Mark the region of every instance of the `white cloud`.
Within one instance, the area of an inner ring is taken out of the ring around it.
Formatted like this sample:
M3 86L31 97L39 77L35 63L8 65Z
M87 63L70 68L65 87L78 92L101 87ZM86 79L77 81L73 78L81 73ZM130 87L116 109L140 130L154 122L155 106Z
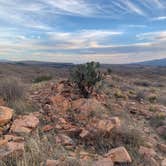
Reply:
M166 16L158 16L160 17L155 17L151 19L154 21L166 20Z
M121 31L102 30L80 30L82 31L72 32L49 32L47 33L51 41L56 42L54 43L59 43L59 46L67 48L74 48L95 47L99 45L105 40L110 39L110 37L114 36L115 35L120 35L124 33Z
M137 37L139 40L144 40L157 41L161 41L166 40L166 31L159 31L155 32L150 32L138 34Z

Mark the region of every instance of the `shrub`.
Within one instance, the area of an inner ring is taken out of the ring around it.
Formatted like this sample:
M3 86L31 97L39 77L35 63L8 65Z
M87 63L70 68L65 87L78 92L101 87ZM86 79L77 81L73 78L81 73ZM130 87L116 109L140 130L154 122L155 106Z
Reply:
M52 79L52 76L46 75L42 75L44 76L39 76L33 80L34 83L38 83L44 81L48 81Z
M126 97L124 93L123 95L123 92L119 89L118 88L114 94L115 97L117 98L121 98L126 99L127 97L127 95Z
M22 98L24 95L24 87L23 83L19 80L15 78L9 78L1 80L0 85L0 96L8 103L10 103L17 100Z
M111 74L112 73L112 69L110 68L108 68L107 71L108 74Z
M136 94L135 99L139 102L140 102L144 100L145 98L145 92L144 91L140 91Z
M151 103L155 103L157 101L157 97L158 96L153 95L149 96L149 102Z
M158 127L164 125L166 125L166 123L165 118L166 120L165 114L161 113L158 113L158 114L150 119L150 123L152 126L157 128Z
M100 71L98 69L100 65L99 63L91 62L90 63L82 64L83 65L78 65L71 73L71 79L78 87L82 95L87 98L92 93L95 86L97 82L98 82L102 80L102 75Z

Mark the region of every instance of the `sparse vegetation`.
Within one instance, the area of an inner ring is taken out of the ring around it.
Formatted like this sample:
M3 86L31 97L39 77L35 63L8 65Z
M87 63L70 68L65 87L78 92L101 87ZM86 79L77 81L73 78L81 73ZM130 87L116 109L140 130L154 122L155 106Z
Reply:
M11 143L24 143L24 151L20 152L21 156L16 156L13 152L13 156L9 156L0 161L0 165L5 166L45 166L48 159L54 160L58 160L66 166L79 166L82 159L86 162L85 166L93 165L96 160L105 159L106 153L115 148L122 146L126 149L132 159L132 163L115 163L116 166L124 165L137 166L141 164L146 165L151 165L151 162L139 153L140 146L151 148L157 153L155 159L161 165L160 159L165 157L162 151L154 146L156 141L159 143L164 143L166 136L164 130L166 125L165 102L165 71L160 78L159 71L156 75L148 69L133 69L127 70L120 67L117 71L112 65L114 73L103 80L103 75L108 73L104 71L109 67L103 68L96 63L92 62L82 65L78 65L71 74L72 78L68 80L70 74L61 68L58 72L55 68L49 69L32 66L26 71L24 66L22 65L23 70L20 69L20 64L18 69L13 67L7 70L8 76L4 70L0 71L0 97L2 100L0 104L14 109L14 115L11 120L0 128L0 134L2 142L6 135L22 136L24 140L16 138L10 140ZM18 133L11 130L14 122L19 119L23 119L24 115L31 116L27 121L27 125L23 126L27 131L31 130L30 134ZM113 117L119 119L120 125L114 125ZM35 116L39 121L36 127L32 127L35 122ZM154 86L159 82L164 86L158 87ZM47 81L40 84L33 84L42 81ZM52 76L51 80L44 76ZM1 155L4 153L0 146ZM3 97L7 103L3 104ZM16 77L15 81L13 81L13 77ZM61 138L60 135L67 136ZM83 91L79 88L83 87ZM6 86L8 88L1 88ZM82 85L79 87L79 83ZM112 125L115 127L111 128Z
M12 78L5 78L1 80L0 85L0 95L7 103L11 103L22 98L23 98L24 94L24 86L22 82L18 78L14 78L10 77Z
M99 63L91 62L90 63L82 64L83 65L78 65L71 73L71 79L77 86L84 97L89 97L89 96L93 91L94 87L96 84L98 82L102 80L102 75L100 71L98 69L100 65Z
M110 68L108 68L107 71L108 74L112 74L112 69Z
M166 117L165 114L159 113L158 114L150 119L150 122L152 126L157 128L158 127L164 125L166 125L166 120L165 122Z
M44 81L48 81L52 79L52 76L48 75L42 75L44 76L39 76L33 80L33 83L38 83Z
M148 96L150 97L148 98L150 103L155 103L157 100L157 96L155 95L150 95L152 96Z

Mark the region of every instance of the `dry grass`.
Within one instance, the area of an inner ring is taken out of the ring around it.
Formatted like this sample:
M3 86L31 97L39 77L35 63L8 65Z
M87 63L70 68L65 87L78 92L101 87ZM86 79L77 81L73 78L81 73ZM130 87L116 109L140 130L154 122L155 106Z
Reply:
M55 144L55 142L53 142L53 137L44 135L44 134L40 136L39 133L33 136L29 137L26 138L26 141L25 150L22 156L20 157L8 157L6 160L0 161L0 165L3 166L44 166L47 159L55 159L64 158L66 161L66 165L64 163L64 166L79 166L80 165L76 164L80 162L77 160L71 160L67 158L68 154L66 150L60 145Z
M23 98L24 94L24 86L22 82L17 78L12 77L10 78L6 78L2 80L1 79L0 86L0 95L7 103L11 103L12 102L20 99Z

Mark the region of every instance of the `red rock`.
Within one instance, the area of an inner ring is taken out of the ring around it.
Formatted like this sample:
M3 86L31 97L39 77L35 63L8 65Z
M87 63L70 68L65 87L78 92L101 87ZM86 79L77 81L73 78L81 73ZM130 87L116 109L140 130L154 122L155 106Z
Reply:
M166 144L163 144L159 143L158 146L161 151L165 153L166 153Z
M114 128L116 128L120 127L120 119L117 117L112 117L112 118L100 120L96 123L98 124L95 124L95 128L96 128L101 131L104 132L109 132Z
M83 138L87 137L90 133L88 130L84 129L83 129L80 134L79 136L82 138Z
M99 160L93 163L92 166L114 166L114 165L111 159L102 159L100 160Z
M108 160L109 157L113 162L122 163L130 163L132 161L130 156L126 149L124 148L126 147L120 147L112 149L104 156L106 156Z
M157 133L162 136L166 135L166 126L164 125L165 126L161 126L157 128Z
M10 141L19 142L23 142L24 140L24 138L22 137L11 135L5 135L4 138L6 140L9 142Z
M155 149L144 147L145 146L140 146L139 151L140 154L147 157L154 157L156 154L157 153L153 150Z
M46 166L59 166L60 162L61 161L55 160L47 160L46 162Z
M7 135L6 137L5 135L5 139L0 141L1 146L0 147L0 159L2 159L11 155L13 155L11 156L15 155L19 156L23 154L24 150L24 141L20 141L24 139L22 138L21 140L21 137L16 137L11 135Z
M72 101L72 109L75 110L79 110L83 112L91 111L95 111L99 109L100 109L100 111L104 110L105 109L101 103L97 100L94 98L87 99L83 98L82 98L80 99L79 99Z
M161 166L166 166L166 157L163 161L162 159Z
M24 133L26 134L27 132L27 134L31 132L34 128L36 128L39 123L39 119L32 115L24 115L26 116L22 116L15 120L14 121L11 127L11 132L16 133L20 133L18 134Z
M54 127L50 125L45 125L42 130L44 131L42 132L47 132L53 129Z
M3 98L0 98L0 106L5 106L5 102Z
M73 146L74 143L72 139L68 136L64 134L60 134L56 136L55 139L55 140L57 144L61 144L65 146Z
M5 139L1 140L0 141L0 147L5 146L7 145L8 141Z
M50 99L51 102L55 108L55 110L63 112L69 110L71 107L71 105L68 99L67 99L61 95L55 95L57 96L52 96Z
M7 107L1 106L0 107L0 126L2 126L8 123L12 118L13 114L13 110Z

